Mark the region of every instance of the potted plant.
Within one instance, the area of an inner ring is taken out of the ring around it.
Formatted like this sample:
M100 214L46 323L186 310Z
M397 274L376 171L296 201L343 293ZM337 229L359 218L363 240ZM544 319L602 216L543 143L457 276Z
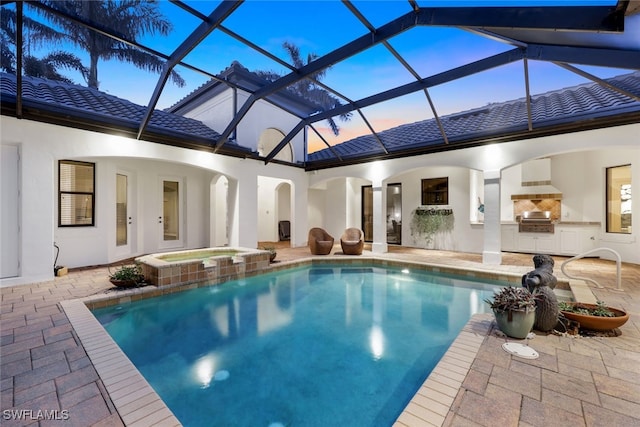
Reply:
M629 318L629 314L620 309L609 307L603 301L599 300L594 304L571 302L559 302L559 309L565 318L578 322L581 328L597 331L602 331L611 330L619 327L626 323Z
M112 284L117 287L133 287L137 285L143 281L144 277L140 268L138 265L126 265L120 267L113 272L109 275L109 279Z
M484 300L492 309L499 329L508 336L515 338L522 339L526 338L534 325L536 304L535 296L525 287L514 287L510 286L501 289L495 292L492 300Z
M273 262L275 259L277 255L277 252L275 247L273 246L264 246L263 249L264 250L268 251L270 254L270 262Z

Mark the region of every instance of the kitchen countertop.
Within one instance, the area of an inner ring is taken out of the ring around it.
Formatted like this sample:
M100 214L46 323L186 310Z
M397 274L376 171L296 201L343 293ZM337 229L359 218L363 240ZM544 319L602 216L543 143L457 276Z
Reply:
M552 224L559 225L564 225L595 226L600 226L602 222L596 221L556 221ZM503 225L518 225L518 222L514 221L501 221L500 224ZM483 225L485 222L477 221L472 221L471 224L474 225Z
M596 221L559 221L554 223L554 224L559 225L587 225L600 226L602 222Z

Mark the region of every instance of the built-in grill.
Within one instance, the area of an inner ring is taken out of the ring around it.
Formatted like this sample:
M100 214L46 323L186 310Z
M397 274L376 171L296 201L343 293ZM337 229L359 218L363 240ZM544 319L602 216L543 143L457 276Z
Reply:
M521 214L519 225L519 232L554 233L554 225L551 220L551 211L526 211Z

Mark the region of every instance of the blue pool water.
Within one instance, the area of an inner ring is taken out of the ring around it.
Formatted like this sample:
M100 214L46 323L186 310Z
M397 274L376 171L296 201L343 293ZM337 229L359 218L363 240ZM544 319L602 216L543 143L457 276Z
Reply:
M390 426L423 382L472 314L489 311L484 299L490 297L499 284L390 268L330 266L296 268L218 285L93 311L97 318L178 418L186 426Z

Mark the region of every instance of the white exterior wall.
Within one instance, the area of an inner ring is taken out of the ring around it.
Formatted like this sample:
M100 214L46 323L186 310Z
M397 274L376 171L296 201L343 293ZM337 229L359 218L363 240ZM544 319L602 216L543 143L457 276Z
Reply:
M346 196L347 203L346 222L346 228L362 228L362 192L361 190L362 186L371 184L368 181L356 178L348 178L346 184L347 195Z
M275 200L272 196L276 190L278 184L277 180L262 177L258 177L258 189L257 194L258 200L257 223L257 241L277 241L277 229L274 228L274 224L277 222Z
M634 203L632 215L634 226L631 235L605 234L605 190L604 169L609 166L632 164L632 187L640 187L640 123L616 127L537 138L532 140L519 141L475 147L467 149L360 164L321 170L309 175L310 185L316 188L330 187L334 179L341 177L353 177L379 182L398 182L398 177L407 171L420 170L419 175L428 178L432 171L445 165L451 169L440 169L447 174L436 176L456 176L454 167L466 168L466 186L470 180L468 170L475 169L489 175L502 170L499 206L485 206L485 209L496 209L501 221L514 221L511 197L511 186L519 185L521 180L519 163L542 157L552 156L552 180L564 193L572 221L597 221L601 223L601 230L598 246L608 247L618 251L625 262L640 263L640 233L638 224L640 216L640 203ZM452 203L460 204L460 215L454 210L456 227L464 227L454 231L455 250L479 253L486 249L483 233L483 225L461 225L459 221L469 221L470 210L477 208L469 198L469 192L460 187L457 191L464 196L466 202L454 201L452 196ZM403 242L410 233L408 228L412 207L406 206L413 194L419 194L419 180L412 178L412 182L403 183ZM567 190L562 189L564 180L567 180ZM609 254L603 251L602 258L610 258ZM570 197L567 191L574 192Z
M145 253L160 252L160 226L158 222L158 210L160 203L159 179L163 176L179 177L183 183L184 199L183 203L184 243L179 249L188 249L209 246L210 224L215 222L209 214L211 184L219 174L225 175L229 181L228 209L230 237L230 245L256 247L258 239L257 228L258 199L257 194L258 176L268 176L295 183L291 207L296 223L292 225L292 245L303 245L306 241L307 217L306 174L300 169L246 159L235 158L109 135L1 116L2 144L18 144L21 153L20 172L21 177L19 234L20 268L18 277L0 279L1 287L52 279L55 254L54 241L61 248L57 264L72 267L104 264ZM96 163L96 223L94 227L57 227L57 166L60 159L71 159L88 161ZM136 231L131 240L135 244L130 253L122 254L115 245L115 175L118 170L131 173L134 178L130 184L135 186L132 218Z
M300 119L263 100L258 100L237 126L236 141L239 145L256 151L260 136L263 131L270 128L274 128L280 131L285 135L299 123ZM227 125L234 117L233 104L234 90L228 89L216 97L186 113L184 116L198 120L220 133L224 131ZM304 160L304 130L292 139L293 157L294 162L300 162ZM245 103L249 96L246 92L237 90L237 100L238 110Z
M346 179L335 179L327 183L327 188L325 192L324 217L324 229L337 240L338 240L347 226L347 186Z
M211 184L222 174L228 179L229 245L255 247L262 231L258 211L262 204L258 190L259 177L268 177L275 183L290 182L292 241L293 247L306 245L308 229L315 226L323 227L338 239L345 227L359 224L360 201L359 186L367 184L403 183L403 240L408 244L410 213L420 202L420 178L450 176L450 200L454 210L455 226L452 239L446 243L454 250L478 253L487 251L482 225L470 224L469 212L476 207L470 197L469 168L488 173L502 169L501 200L488 208L498 212L501 219L512 220L512 214L508 179L511 167L527 160L552 155L552 176L554 184L564 192L563 212L569 212L569 220L600 221L602 226L598 244L618 251L626 262L640 263L640 203L633 204L634 227L631 235L605 234L604 173L605 167L631 163L633 187L640 186L640 147L638 141L640 124L477 147L461 150L353 165L307 173L298 168L224 156L2 116L2 144L17 144L20 148L20 272L17 278L1 279L0 285L4 286L50 279L53 275L54 241L62 248L58 265L83 266L108 263L124 257L115 247L115 172L124 171L133 175L136 231L130 256L158 251L159 234L156 208L159 203L158 177L165 175L183 178L185 194L185 249L209 245L210 227ZM57 228L57 165L59 159L76 159L96 162L96 227ZM269 234L277 238L276 217ZM384 249L387 242L377 242Z
M420 237L411 235L410 225L412 212L421 205L421 180L429 178L449 177L449 208L453 209L454 219L454 230L450 233L446 233L437 236L436 247L439 249L478 253L482 251L482 228L471 224L469 220L470 204L468 195L470 191L470 181L468 169L457 167L433 167L417 169L394 177L390 181L402 183L402 244L405 246L424 247L424 242Z
M309 228L318 227L325 228L324 217L325 195L326 191L324 188L320 189L314 188L310 188L308 191L308 210ZM308 232L304 239L308 238Z

